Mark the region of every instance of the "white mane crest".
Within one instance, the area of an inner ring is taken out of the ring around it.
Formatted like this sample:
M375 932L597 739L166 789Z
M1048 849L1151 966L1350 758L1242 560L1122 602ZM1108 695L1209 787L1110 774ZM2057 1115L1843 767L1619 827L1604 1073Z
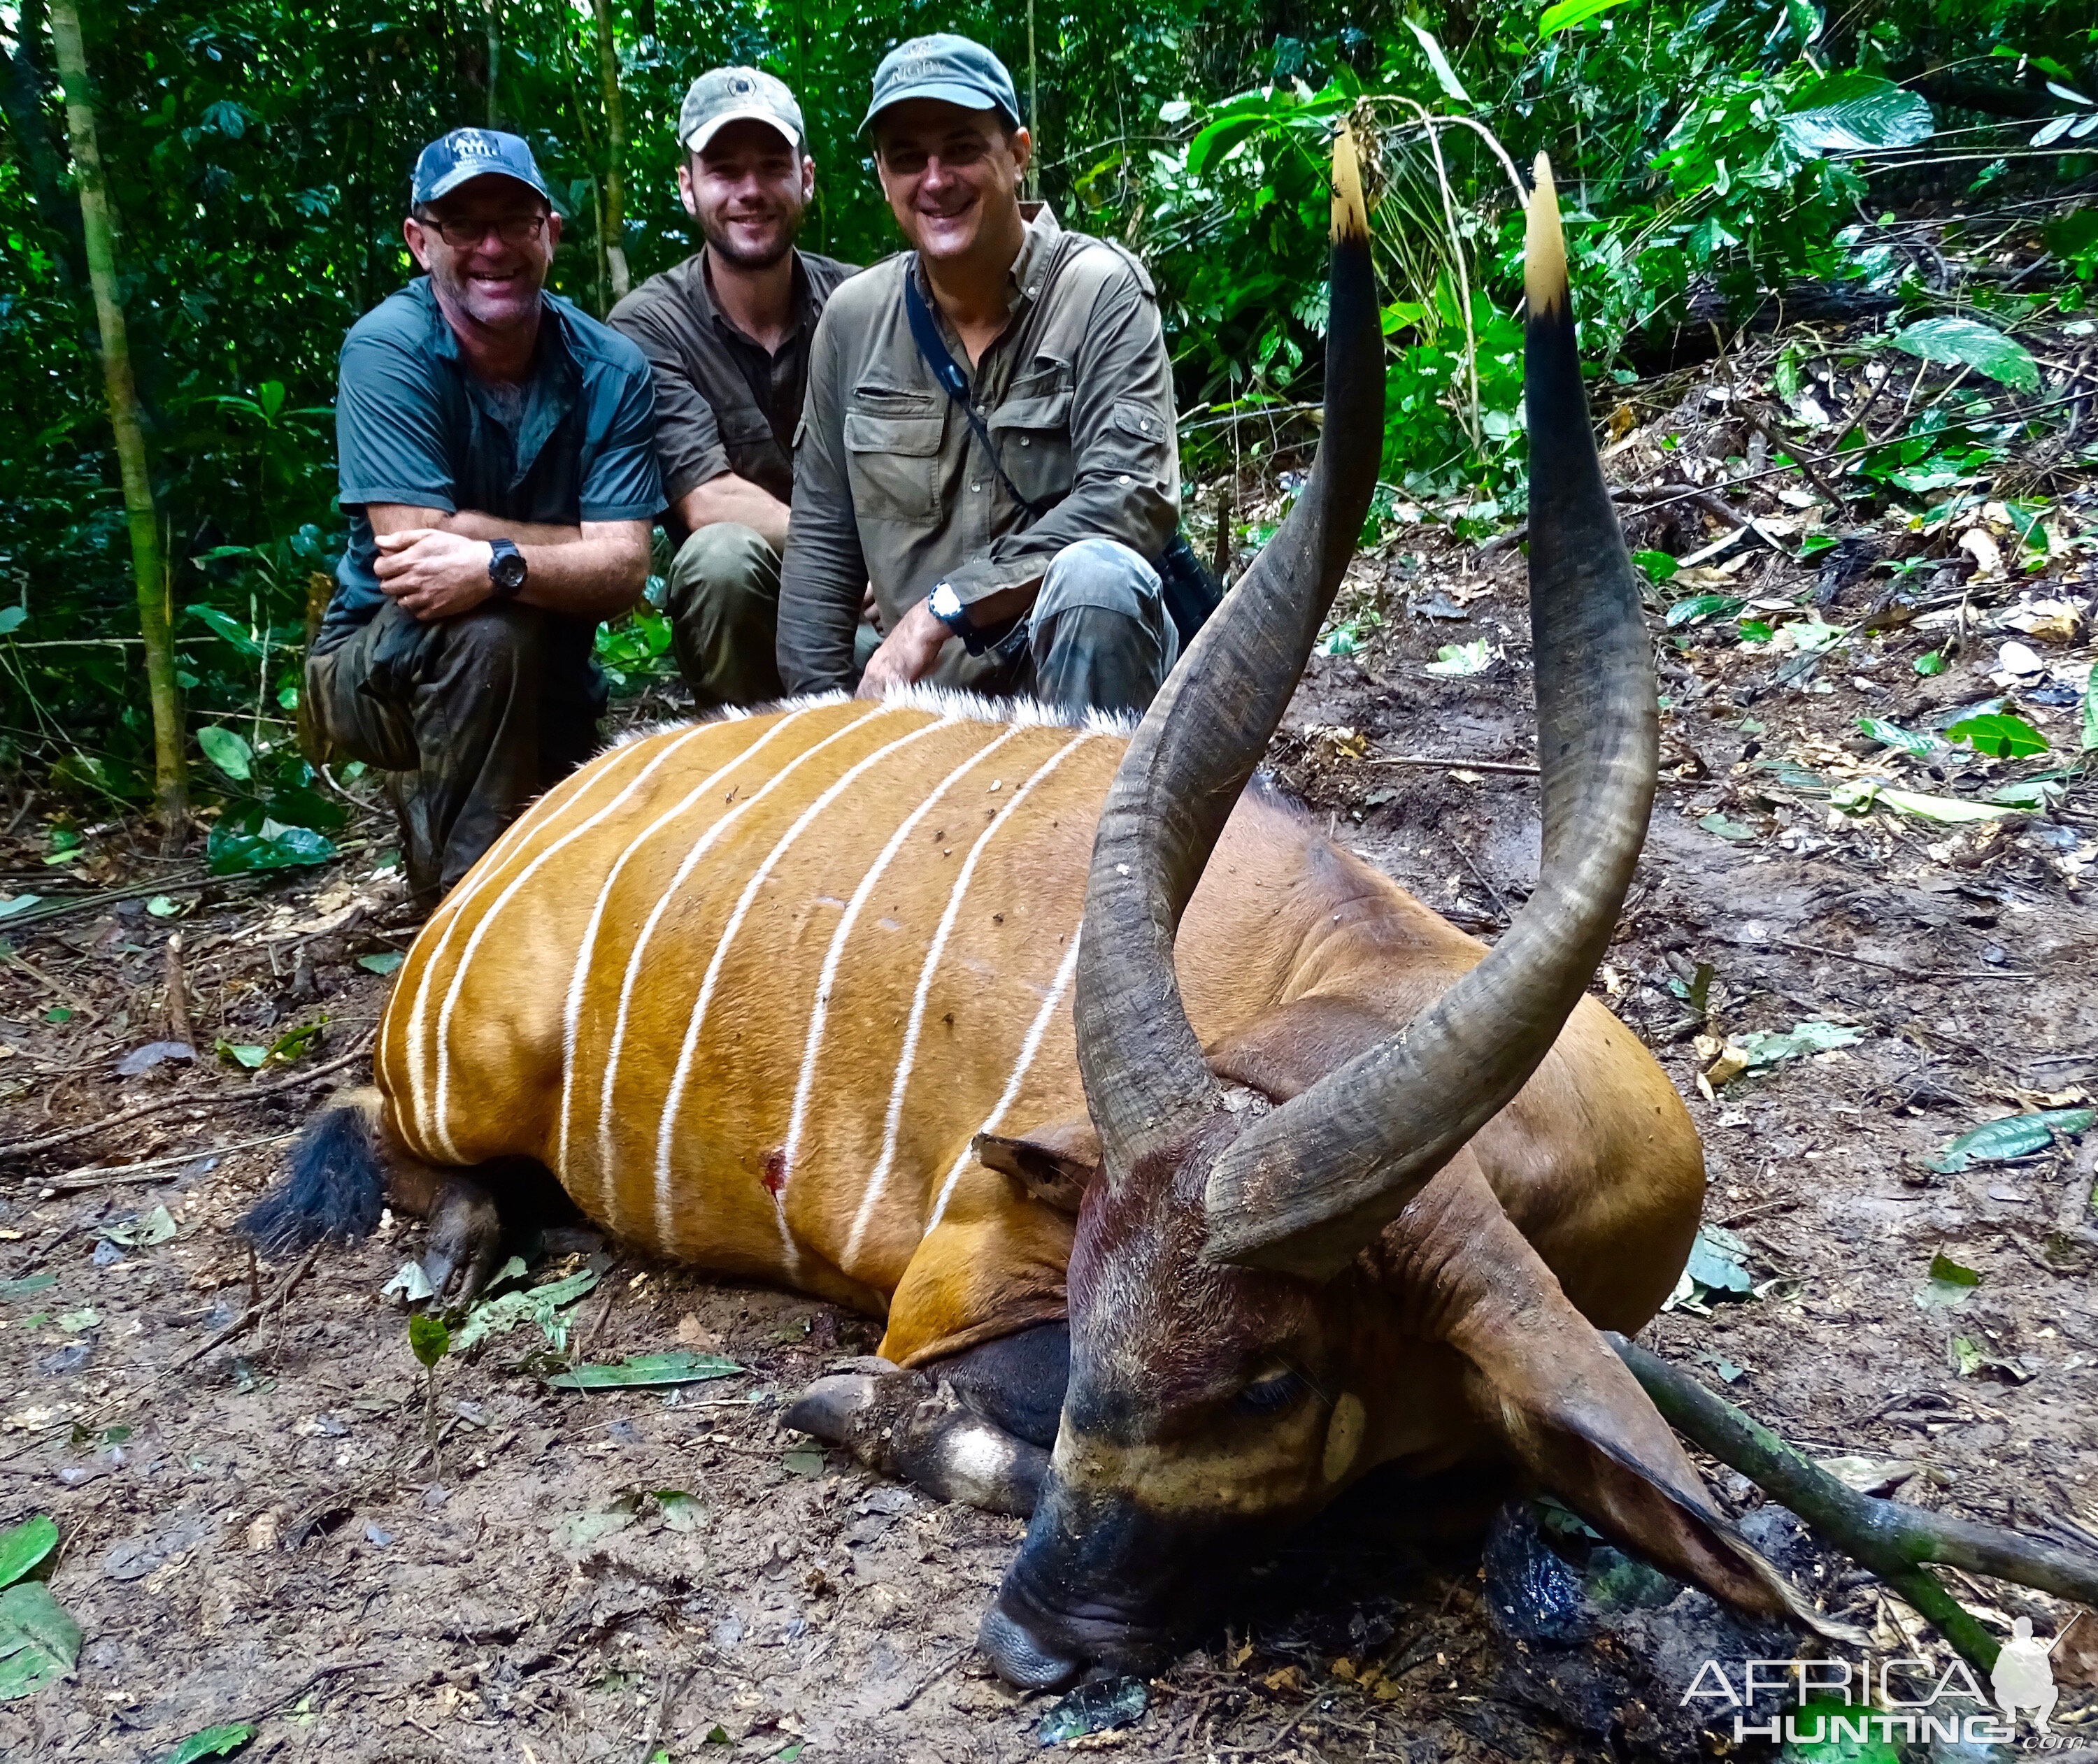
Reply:
M884 694L884 702L950 718L1017 727L1060 727L1126 738L1134 733L1140 719L1137 715L1050 704L1029 698L996 699L946 687L915 684ZM622 732L610 744L613 748L697 723L739 720L754 715L800 711L847 701L852 695L835 691L786 698L770 704L748 709L726 707L695 717L639 725Z

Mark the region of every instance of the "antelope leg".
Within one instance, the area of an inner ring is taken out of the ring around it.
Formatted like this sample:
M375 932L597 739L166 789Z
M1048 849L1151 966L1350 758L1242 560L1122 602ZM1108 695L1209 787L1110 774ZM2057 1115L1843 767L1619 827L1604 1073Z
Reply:
M485 1186L467 1176L453 1174L443 1180L428 1212L428 1240L422 1266L438 1309L448 1310L467 1304L477 1295L499 1264L503 1235L503 1221L495 1200Z
M783 1417L787 1425L848 1449L869 1468L912 1483L938 1498L1022 1517L1031 1514L1047 1466L1068 1367L1068 1330L1060 1323L1022 1331L916 1370L898 1370L885 1362L862 1362L874 1368L833 1374L814 1381Z

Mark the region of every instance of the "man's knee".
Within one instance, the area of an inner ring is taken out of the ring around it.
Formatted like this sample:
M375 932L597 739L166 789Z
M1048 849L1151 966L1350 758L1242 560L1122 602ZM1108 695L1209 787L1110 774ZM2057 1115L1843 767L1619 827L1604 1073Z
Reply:
M674 617L707 609L764 609L776 617L780 556L757 530L735 522L717 522L696 529L679 549L667 579L666 608Z
M1082 606L1118 614L1142 621L1163 612L1162 586L1156 569L1130 546L1106 538L1091 538L1075 542L1058 553L1049 565L1034 607L1036 618L1051 618Z
M1096 538L1069 546L1051 561L1032 615L1030 639L1035 692L1047 701L1121 713L1140 713L1148 704L1178 657L1178 641L1156 570L1130 548L1113 541Z
M432 676L454 676L463 669L493 682L528 674L536 677L542 660L545 637L545 618L538 608L511 603L485 604L444 621L437 627L435 665L430 670Z

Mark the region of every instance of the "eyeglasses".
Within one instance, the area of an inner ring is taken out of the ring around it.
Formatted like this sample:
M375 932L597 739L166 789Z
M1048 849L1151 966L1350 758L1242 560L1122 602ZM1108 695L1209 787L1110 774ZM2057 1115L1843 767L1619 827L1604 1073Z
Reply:
M466 218L443 219L428 215L419 217L421 224L437 231L450 248L459 251L481 245L492 231L497 235L503 245L516 248L537 240L542 235L547 217L543 213L528 215L515 215L492 220Z

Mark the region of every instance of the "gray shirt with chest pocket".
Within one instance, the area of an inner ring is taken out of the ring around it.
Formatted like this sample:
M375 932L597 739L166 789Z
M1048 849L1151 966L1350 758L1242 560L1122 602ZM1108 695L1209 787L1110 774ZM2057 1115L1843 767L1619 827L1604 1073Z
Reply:
M857 678L852 643L863 592L871 584L885 630L941 581L951 585L963 605L1039 579L1058 553L1083 539L1110 538L1155 562L1178 527L1179 478L1170 366L1151 279L1130 254L1106 242L1061 230L1045 209L1030 222L1011 276L1008 325L972 369L909 253L891 258L838 287L824 311L812 344L807 402L796 446L792 518L782 573L779 632L779 674L789 692L849 689ZM1034 513L1009 494L964 415L953 406L914 341L903 299L904 275L915 273L1006 474ZM968 657L958 642L945 649L931 680L942 685L986 687L997 676L993 657Z

